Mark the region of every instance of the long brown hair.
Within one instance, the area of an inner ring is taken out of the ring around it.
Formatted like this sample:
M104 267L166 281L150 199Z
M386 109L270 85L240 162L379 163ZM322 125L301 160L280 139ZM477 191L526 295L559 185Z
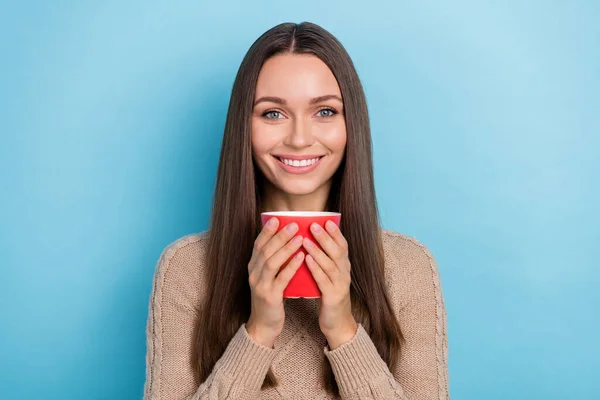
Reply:
M264 176L252 159L250 121L258 75L264 62L270 57L284 53L305 53L317 56L329 67L338 82L344 103L347 141L344 159L334 175L326 210L340 212L342 216L340 228L348 242L351 266L351 289L352 311L355 319L365 327L383 360L392 371L397 363L402 335L389 300L384 280L384 257L374 185L370 128L366 101L362 86L352 61L341 44L332 34L315 24L304 22L300 24L282 23L267 31L254 42L245 56L238 71L232 90L221 149L209 233L207 257L207 297L198 319L195 353L197 377L199 384L206 379L240 326L248 320L251 310L251 295L248 280L248 263L251 257L254 241L261 229L260 217ZM325 360L325 390L331 393L339 393L330 364ZM274 375L270 369L262 388L278 385Z

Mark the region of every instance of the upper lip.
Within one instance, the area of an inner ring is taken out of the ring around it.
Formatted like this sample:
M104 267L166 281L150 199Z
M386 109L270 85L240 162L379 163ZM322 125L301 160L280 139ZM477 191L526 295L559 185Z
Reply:
M300 156L285 154L273 154L273 156L283 159L296 160L309 160L311 159L323 157L325 155L306 155Z

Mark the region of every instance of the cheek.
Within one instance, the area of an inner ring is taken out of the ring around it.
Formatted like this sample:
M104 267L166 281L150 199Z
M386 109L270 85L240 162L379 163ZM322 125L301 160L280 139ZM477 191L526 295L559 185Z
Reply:
M251 126L251 134L252 150L256 156L261 156L265 153L267 153L282 140L282 131L281 127L273 125L269 125L253 120Z
M251 137L252 151L255 157L261 157L264 153L268 152L272 145L272 137L263 125L256 123L252 123L251 128Z
M329 129L327 132L322 135L322 143L331 151L335 153L343 153L346 145L347 139L347 135L346 131L345 124L341 124L333 129Z

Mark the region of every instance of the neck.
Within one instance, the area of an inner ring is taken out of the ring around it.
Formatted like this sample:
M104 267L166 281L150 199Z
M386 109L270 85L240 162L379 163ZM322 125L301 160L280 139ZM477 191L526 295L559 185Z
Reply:
M265 185L263 195L263 203L261 208L261 212L272 211L326 211L327 202L331 185L331 182L328 182L311 193L298 195L284 192L273 186L270 182Z

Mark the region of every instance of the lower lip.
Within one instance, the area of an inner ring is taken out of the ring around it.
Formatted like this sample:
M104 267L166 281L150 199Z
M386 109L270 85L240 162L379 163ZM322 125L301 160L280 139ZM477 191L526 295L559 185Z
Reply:
M323 158L322 156L318 161L311 165L300 167L289 166L281 161L276 157L274 157L277 162L282 169L287 172L293 174L305 174L310 172L314 170L320 163Z

